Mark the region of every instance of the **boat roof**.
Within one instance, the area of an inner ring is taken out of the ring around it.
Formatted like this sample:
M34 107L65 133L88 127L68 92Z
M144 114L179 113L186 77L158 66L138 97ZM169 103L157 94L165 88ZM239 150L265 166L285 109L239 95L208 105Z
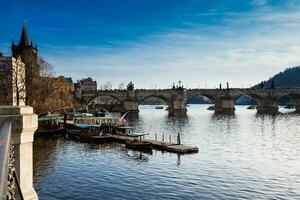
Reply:
M73 125L79 128L86 129L84 128L96 127L100 127L100 125L96 125L84 124L75 124Z
M128 136L133 137L137 137L142 136L149 135L149 133L145 133L139 132L141 133L135 132L137 133L129 133Z
M120 129L133 129L133 127L127 126L121 126L116 128Z
M47 117L42 117L38 118L39 123L40 122L45 121L50 121L62 119L64 118L61 116L45 116Z

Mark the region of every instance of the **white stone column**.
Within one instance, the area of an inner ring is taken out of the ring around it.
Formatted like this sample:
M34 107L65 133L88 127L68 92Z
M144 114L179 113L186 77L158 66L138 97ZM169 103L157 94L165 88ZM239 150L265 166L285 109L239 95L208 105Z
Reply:
M37 128L38 124L38 120L37 115L33 113L33 108L28 106L2 106L0 109L0 122L8 119L12 121L11 134L12 138L14 142L14 152L16 173L19 179L21 189L25 200L34 200L38 199L36 192L33 187L33 147L34 133Z

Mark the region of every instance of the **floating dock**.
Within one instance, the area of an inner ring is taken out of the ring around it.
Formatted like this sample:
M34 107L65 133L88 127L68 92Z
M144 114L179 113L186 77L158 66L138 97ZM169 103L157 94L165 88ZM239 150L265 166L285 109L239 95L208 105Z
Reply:
M152 144L153 149L155 149L168 152L180 154L185 154L198 153L199 151L198 147L192 147L174 143L147 139L141 139L141 141L143 141L148 142ZM124 143L129 142L135 140L133 139L135 138L124 135L112 134L106 134L102 136L85 136L78 134L74 133L70 133L69 132L68 137L76 139L82 141L87 142L98 143L117 142Z
M196 153L200 152L199 151L197 147L193 147L182 145L181 145L174 143L160 141L147 139L142 139L142 141L148 142L152 144L153 148L156 149L169 152L183 154ZM118 141L122 142L130 141L135 140L131 137L120 135L110 135L116 140L120 140Z

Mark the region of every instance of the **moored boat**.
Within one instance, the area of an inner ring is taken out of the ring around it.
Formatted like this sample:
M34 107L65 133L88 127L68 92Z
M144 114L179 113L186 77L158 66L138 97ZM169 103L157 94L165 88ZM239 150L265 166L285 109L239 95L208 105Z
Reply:
M125 135L133 138L133 140L127 140L125 144L127 148L134 149L132 150L148 151L146 152L152 151L152 143L145 141L141 138L144 138L145 135L149 135L145 133L134 133L130 131L134 128L133 127L127 126L121 126L117 128L117 134L120 135Z
M147 151L151 151L152 149L152 143L142 140L143 137L149 134L141 133L134 133L130 132L127 134L129 137L133 137L133 140L131 141L126 141L126 147L136 150Z
M164 109L164 106L156 106L155 109Z
M38 120L38 128L35 133L35 136L47 136L60 135L65 133L65 126L64 128L63 124L59 124L59 121L64 118L63 117L58 115L47 115L49 116L40 117Z
M152 149L152 143L144 141L134 140L132 141L127 141L126 143L126 147L134 150L147 151L151 151Z
M247 109L256 109L256 105L249 105L251 106L247 107Z
M286 109L294 109L295 107L295 105L290 104L283 107Z
M206 109L208 110L215 110L215 106L211 106Z

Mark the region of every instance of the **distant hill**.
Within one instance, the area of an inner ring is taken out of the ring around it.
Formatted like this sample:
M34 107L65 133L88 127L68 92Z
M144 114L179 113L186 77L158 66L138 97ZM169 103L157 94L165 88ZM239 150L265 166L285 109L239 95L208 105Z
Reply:
M274 81L276 89L277 88L287 88L300 87L300 66L295 66L297 67L293 67L285 69L284 71L277 74L265 81L263 81L264 85L264 88L270 88L272 80ZM236 100L236 104L241 105L251 105L255 104L255 102L251 97L247 96L242 96ZM196 98L191 99L186 103L190 104L205 104L210 103L209 99L201 96L194 97ZM155 98L149 98L142 103L143 104L155 105L160 104L166 104L161 99ZM283 104L291 104L290 99L283 99L278 103ZM261 86L259 82L258 84L252 87L253 88L260 88Z
M272 79L275 83L275 87L280 88L287 88L300 87L300 66L295 66L297 67L288 68L281 72L275 75L268 80L266 81L264 81L264 88L269 88L271 85ZM252 88L260 88L260 83L256 85Z
M270 88L272 80L275 84L275 88L289 88L300 87L300 66L295 66L297 67L288 68L281 72L275 75L269 79L265 81L263 81L264 88ZM255 104L255 101L251 98L247 96L241 96L240 98L236 100L236 104L243 105L250 105ZM288 98L283 98L278 103L282 105L289 104L291 104L291 100ZM261 83L258 83L258 84L252 87L253 88L261 88Z

